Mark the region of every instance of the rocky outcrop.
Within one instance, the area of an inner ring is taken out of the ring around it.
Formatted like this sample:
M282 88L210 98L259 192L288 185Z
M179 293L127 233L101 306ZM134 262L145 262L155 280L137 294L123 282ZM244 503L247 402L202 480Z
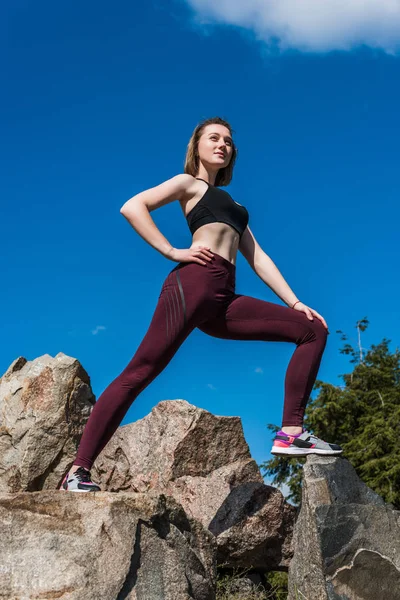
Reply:
M103 492L84 494L43 491L30 493L0 494L0 598L11 600L57 599L76 600L215 600L215 538L196 521L189 519L182 508L171 498L151 493L141 494Z
M360 480L351 464L344 458L309 456L304 467L303 476L302 507L295 527L294 538L294 556L289 568L289 600L295 600L302 597L312 600L399 600L400 593L400 513L387 504Z
M85 425L95 402L95 398L91 389L89 376L77 360L59 352L55 358L45 355L28 362L23 356L15 360L0 380L0 492L34 491L44 489L57 489L63 474L71 463L71 458L75 453Z
M92 473L104 491L93 494L68 494L57 490L74 459L79 441L95 400L90 387L90 379L78 361L61 353L54 358L46 355L29 362L21 357L13 362L0 381L0 598L19 600L46 598L72 600L214 600L217 563L229 573L232 568L249 570L250 575L236 585L249 590L269 570L289 570L289 600L398 600L400 585L400 514L362 483L345 458L309 456L304 467L302 506L292 535L296 511L283 497L279 490L266 485L244 439L240 418L216 416L183 400L162 401L143 419L119 428L93 464Z
M147 416L134 423L120 427L95 461L92 471L104 490L140 492L155 490L172 496L183 506L187 514L198 520L216 536L218 545L218 563L231 567L252 567L262 571L287 568L292 554L291 545L291 534L295 516L295 509L285 501L280 491L264 483L257 464L251 457L248 445L245 440L240 418L234 417L216 416L183 400L160 401Z
M97 458L92 469L93 479L99 481L104 493L113 492L112 497L121 494L151 494L173 498L184 510L188 518L196 521L212 534L217 550L216 561L227 569L239 567L264 572L274 569L287 569L292 555L291 543L295 509L285 501L280 491L264 484L259 468L251 456L243 434L240 418L216 416L183 400L161 401L145 418L134 423L120 427ZM54 358L46 355L29 362L21 357L15 361L0 380L0 494L53 491L57 494L62 479L75 458L80 438L95 401L90 386L90 378L77 360L60 353ZM77 501L76 493L69 502Z

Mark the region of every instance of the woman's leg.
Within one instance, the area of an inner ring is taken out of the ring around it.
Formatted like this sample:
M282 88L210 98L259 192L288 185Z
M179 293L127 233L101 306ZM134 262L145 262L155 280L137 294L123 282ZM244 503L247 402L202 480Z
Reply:
M305 314L296 310L249 296L234 294L224 313L198 326L200 330L212 336L225 339L245 340L280 341L295 343L297 347L294 352L287 369L285 381L285 391L282 427L289 426L302 426L306 405L312 390L317 375L327 338L327 332L320 320L315 317L313 321L309 320Z
M212 296L212 287L209 280L208 270L195 263L187 263L181 268L182 262L168 274L163 285L156 308L147 332L131 361L115 380L105 389L96 402L85 427L74 464L74 470L79 465L89 470L95 459L108 442L118 427L134 400L156 377L167 365L190 333L206 316Z

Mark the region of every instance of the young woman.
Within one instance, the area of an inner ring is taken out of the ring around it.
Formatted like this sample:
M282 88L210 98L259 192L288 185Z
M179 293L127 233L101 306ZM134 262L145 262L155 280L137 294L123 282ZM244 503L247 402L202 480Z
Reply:
M82 436L76 458L59 489L80 492L101 490L91 479L90 470L94 461L113 435L134 400L168 364L183 342L195 327L212 336L225 339L245 340L282 341L294 343L296 347L287 370L282 428L276 435L271 452L278 455L301 456L312 453L323 454L338 454L342 452L340 446L324 442L302 428L305 408L318 372L327 337L327 324L320 314L300 301L290 288L271 259L260 247L248 225L249 214L246 208L238 203L221 187L230 183L237 154L230 125L224 120L217 117L202 121L195 129L189 141L183 174L177 175L155 187L139 193L124 204L120 211L138 234L167 258L178 263L166 277L148 330L131 361L121 373L106 389L95 404ZM150 216L150 211L178 199L193 237L190 248L175 249L161 233ZM239 249L257 275L286 303L288 307L235 293L236 256Z

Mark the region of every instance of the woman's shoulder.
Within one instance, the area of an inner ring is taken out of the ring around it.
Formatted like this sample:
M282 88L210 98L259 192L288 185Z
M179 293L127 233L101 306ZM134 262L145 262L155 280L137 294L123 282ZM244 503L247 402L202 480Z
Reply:
M174 178L178 181L188 185L192 184L198 181L195 177L190 174L186 173L180 173L174 176Z
M180 189L182 193L183 198L193 195L197 191L199 182L195 177L189 174L185 173L180 173L171 178Z
M197 190L198 180L191 175L186 173L180 173L167 179L152 189L153 195L156 194L156 196L162 198L165 204L165 200L170 201L174 199L184 200L194 194Z

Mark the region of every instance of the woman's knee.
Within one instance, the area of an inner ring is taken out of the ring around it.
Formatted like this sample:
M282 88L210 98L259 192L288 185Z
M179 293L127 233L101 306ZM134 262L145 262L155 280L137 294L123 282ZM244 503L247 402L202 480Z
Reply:
M325 327L320 319L314 316L314 317L313 321L309 322L313 324L313 330L317 340L319 340L321 344L325 346L327 339L327 328Z
M327 330L323 323L318 318L314 316L312 321L304 314L304 322L307 327L307 333L303 337L302 342L307 343L311 341L317 341L324 345L326 344L327 336Z

